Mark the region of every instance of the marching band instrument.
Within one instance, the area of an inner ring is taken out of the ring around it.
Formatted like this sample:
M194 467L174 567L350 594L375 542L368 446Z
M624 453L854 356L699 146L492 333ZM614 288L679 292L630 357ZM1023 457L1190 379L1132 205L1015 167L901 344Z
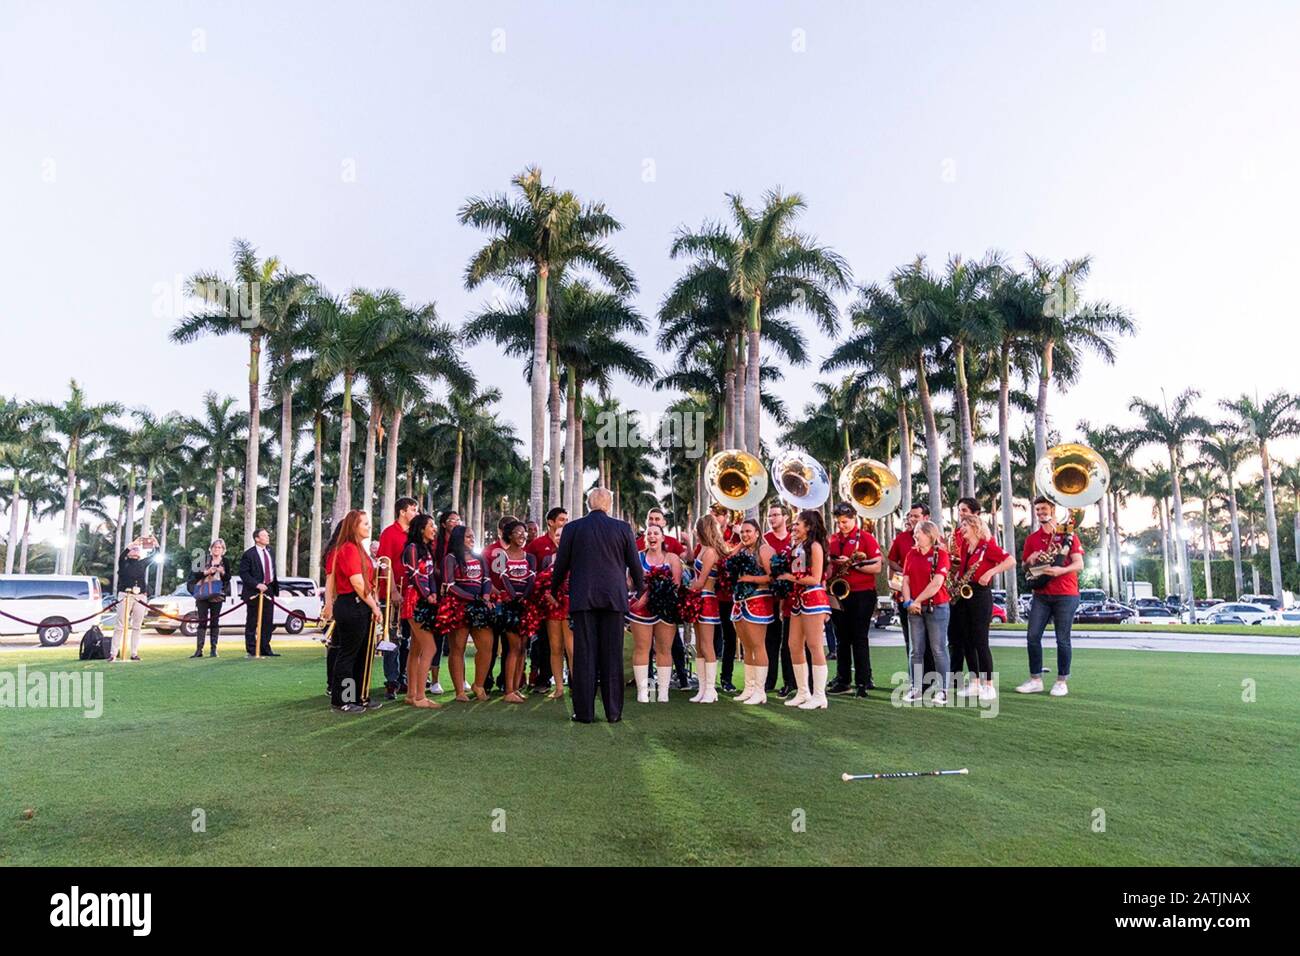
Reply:
M711 497L733 511L742 511L758 505L766 495L768 488L768 475L761 462L754 456L740 449L726 449L712 456L705 469L704 478L705 484Z
M850 462L840 473L838 488L841 498L850 503L860 517L870 519L882 518L896 511L901 499L901 488L898 477L884 464L871 458L861 458Z
M390 558L386 556L380 556L376 561L376 583L382 577L384 581L384 593L380 599L383 604L383 615L382 622L375 622L371 628L382 626L383 639L378 641L375 645L377 650L384 652L397 650L397 644L391 640L392 588L392 563ZM380 590L376 584L376 591Z
M1088 446L1077 443L1065 443L1051 447L1036 464L1034 474L1035 490L1055 505L1066 508L1069 515L1063 528L1054 536L1051 544L1040 559L1026 567L1025 576L1032 589L1041 590L1052 578L1041 571L1048 566L1062 566L1075 528L1082 517L1083 509L1099 501L1108 490L1110 479L1110 470L1104 458Z
M782 452L773 460L770 469L778 495L783 502L796 509L816 509L821 507L830 496L830 481L826 469L812 456L796 450L789 449Z
M830 579L828 586L828 593L838 601L842 601L848 597L851 592L850 584L847 579L847 573L852 570L859 570L871 561L865 552L859 550L852 554L847 563L837 566Z

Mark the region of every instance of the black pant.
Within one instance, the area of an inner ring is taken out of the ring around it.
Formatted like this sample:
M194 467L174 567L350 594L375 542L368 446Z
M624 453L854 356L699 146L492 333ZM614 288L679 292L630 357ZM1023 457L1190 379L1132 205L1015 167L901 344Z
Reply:
M223 596L214 598L200 598L195 601L197 621L197 643L196 650L201 653L204 647L205 633L209 636L211 650L216 651L219 634L219 619L224 601Z
M765 645L769 663L765 689L770 692L776 687L777 669L776 663L779 657L783 686L792 687L796 685L793 666L788 643L790 618L777 616L767 627L765 635Z
M714 630L715 656L721 659L720 678L723 685L731 685L737 649L737 636L734 624L731 620L730 616L733 605L731 601L719 602L721 623Z
M967 667L973 673L990 681L993 666L989 640L992 603L992 588L972 585L973 593L971 598L955 600L951 603L951 613L949 631L951 645L952 635L957 633ZM952 669L953 674L958 673L955 664Z
M547 687L551 676L550 667L550 653L549 634L546 621L541 621L538 630L531 640L529 655L532 681L535 687Z
M369 689L363 687L371 627L372 615L368 606L353 594L341 594L336 598L334 612L336 623L332 636L335 652L331 676L331 700L334 707L349 703L361 703L369 698Z
M595 692L598 681L606 719L612 722L621 719L624 691L623 653L624 645L625 611L599 608L598 610L572 611L574 638L574 659L570 676L570 693L575 719L590 723L595 717Z
M687 687L689 676L686 667L685 645L680 627L678 627L674 634L671 652L673 667L678 679L679 687L683 688Z
M479 681L488 692L495 686L503 690L505 686L505 663L507 644L505 633L494 628L492 629L493 641L492 650L483 679ZM494 678L493 672L499 658L501 662L500 676ZM475 664L475 674L478 675L478 662L476 651Z
M832 623L836 633L838 646L836 682L844 686L854 685L864 689L873 683L869 647L869 628L876 609L878 598L876 592L869 590L853 591L840 602L840 609L831 611Z
M254 655L257 641L258 602L257 592L253 591L246 607L245 636L246 652ZM274 606L272 595L268 592L263 592L261 616L262 620L260 653L266 654L271 651L270 639L273 628Z

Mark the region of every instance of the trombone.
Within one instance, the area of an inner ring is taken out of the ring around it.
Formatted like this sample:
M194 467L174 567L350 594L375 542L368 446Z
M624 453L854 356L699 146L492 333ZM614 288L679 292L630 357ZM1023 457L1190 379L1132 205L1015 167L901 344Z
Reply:
M384 583L384 593L382 597L382 620L377 620L372 616L361 685L358 689L358 703L364 703L369 700L372 677L373 660L377 650L382 651L396 649L396 644L390 640L389 634L391 607L392 576L391 559L385 556L381 556L375 560L375 590L379 591L378 582L382 576ZM383 639L379 641L379 635L382 627Z

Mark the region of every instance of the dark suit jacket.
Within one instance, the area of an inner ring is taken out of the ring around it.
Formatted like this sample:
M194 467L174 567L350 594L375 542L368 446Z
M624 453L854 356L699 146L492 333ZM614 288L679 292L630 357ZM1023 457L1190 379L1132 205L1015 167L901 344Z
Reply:
M625 522L612 518L605 511L594 510L585 516L569 522L562 532L553 568L552 590L557 596L565 578L572 574L569 593L569 606L573 612L604 609L626 611L628 607L627 575L631 574L635 591L642 589L644 576L631 527Z
M238 576L242 584L244 598L249 598L255 594L257 585L263 583L263 569L256 545L243 553L239 562ZM274 563L274 554L268 550L268 556L271 563L273 579L266 590L269 595L274 596L279 594L278 575Z

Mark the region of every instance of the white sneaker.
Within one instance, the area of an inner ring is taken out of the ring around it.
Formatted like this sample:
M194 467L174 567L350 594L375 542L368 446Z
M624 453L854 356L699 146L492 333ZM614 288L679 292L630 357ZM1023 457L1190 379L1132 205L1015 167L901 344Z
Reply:
M948 701L946 693L943 691L937 691L932 699L932 703L937 706L946 705Z
M990 701L997 698L997 692L992 684L983 684L979 691L979 700L984 701Z
M1054 697L1062 697L1068 695L1068 683L1064 681L1058 680L1053 685L1050 691L1050 695Z
M954 693L956 697L966 698L979 695L981 691L981 685L977 682L971 681Z
M467 681L463 681L463 690L465 693L469 693L473 690L471 683Z
M902 699L906 703L915 703L921 700L921 694L915 689L910 689Z
M438 682L427 688L426 693L437 695L441 695L445 693L444 689L439 681Z
M1038 677L1033 677L1015 688L1016 692L1021 694L1040 693L1044 690L1043 681Z

